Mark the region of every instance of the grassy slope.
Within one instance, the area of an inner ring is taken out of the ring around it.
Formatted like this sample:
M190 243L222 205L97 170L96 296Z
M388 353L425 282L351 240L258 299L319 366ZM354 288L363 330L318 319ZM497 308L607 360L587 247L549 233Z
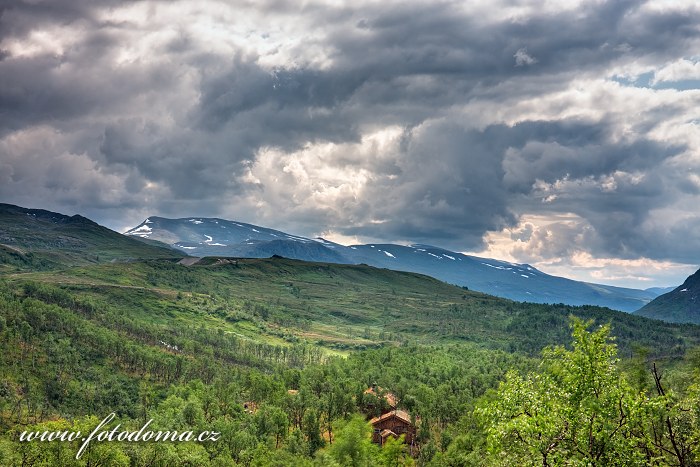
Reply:
M31 394L38 404L49 393L64 415L84 411L83 389L109 380L108 386L131 394L124 397L108 389L95 391L86 408L106 406L134 417L139 381L148 380L164 389L169 382L200 378L206 381L235 367L256 368L275 374L323 359L323 354L352 354L361 359L367 354L354 352L369 347L393 347L400 344L417 344L429 356L432 348L441 355L469 353L498 357L499 353L483 352L492 349L514 352L516 358L538 355L543 346L569 342L568 316L572 314L612 324L622 356L630 356L635 343L649 348L654 359L678 361L687 349L700 343L700 326L669 324L600 308L522 304L454 287L422 275L360 266L311 263L275 258L236 260L208 259L188 268L172 260L154 260L81 266L63 270L0 274L0 334L10 340L1 344L0 366L14 374L0 390L22 401L22 394ZM0 418L0 426L12 418L10 408ZM66 373L66 368L80 368L80 374ZM482 368L487 374L504 369Z
M213 259L188 267L164 260L86 266L73 268L57 273L49 271L8 275L13 283L32 281L57 285L77 297L83 297L138 321L168 328L187 325L199 325L265 343L280 344L304 341L340 351L404 342L427 344L469 342L485 347L535 354L544 346L569 341L568 315L611 323L623 355L631 353L632 342L649 347L655 355L676 356L700 342L700 327L663 323L602 308L540 305L514 302L455 287L421 275L362 266L310 263L278 258L239 260L235 263Z
M0 272L21 269L47 269L75 265L149 258L183 257L182 253L157 242L146 243L120 234L97 224L81 216L69 216L37 209L28 209L0 203Z

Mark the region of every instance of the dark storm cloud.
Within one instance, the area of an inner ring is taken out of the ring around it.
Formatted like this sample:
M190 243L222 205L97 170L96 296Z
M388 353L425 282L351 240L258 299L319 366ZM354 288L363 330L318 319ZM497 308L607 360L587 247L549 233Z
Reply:
M407 77L428 75L461 84L461 92L476 84L491 85L523 75L584 72L595 72L595 68L625 53L615 48L629 39L644 47L649 39L645 36L626 37L623 18L639 5L632 2L608 2L596 7L584 5L581 10L554 14L543 13L520 21L503 21L495 24L478 17L455 13L453 4L414 5L397 11L392 7L369 13L375 15L375 19L364 22L365 27L360 30L341 30L335 40L339 68L347 68L350 74L365 74L365 78L390 81L399 76ZM515 67L514 55L523 48L537 59L537 67ZM436 90L449 91L441 82L436 82Z
M457 248L465 243L480 246L482 232L514 226L516 222L515 207L529 203L534 212L571 212L589 220L605 242L596 240L595 247L608 254L626 256L630 254L624 246L629 239L629 230L640 228L650 210L666 205L669 193L662 177L649 170L685 149L681 147L663 147L656 143L642 139L629 143L610 141L607 123L562 122L528 122L513 126L493 125L481 131L465 129L452 123L430 125L419 133L408 137L408 143L396 161L401 175L397 178L385 178L368 189L368 198L380 200L366 211L368 217L383 221L340 230L346 234L366 233L378 238L407 238L425 242L438 239L440 244ZM521 198L538 194L537 183L553 184L561 180L572 180L553 203L543 206L540 199L550 193L541 194L532 201L523 202ZM641 180L620 176L609 180L600 178L615 173L643 173ZM635 252L652 253L640 244ZM590 245L591 234L583 239ZM614 183L607 192L605 184ZM568 240L565 235L561 240L563 245ZM570 247L583 246L580 241Z
M675 202L680 196L669 182L669 177L659 168L634 175L614 175L603 178L590 178L567 183L562 195L552 202L551 208L561 212L577 213L595 233L595 242L589 241L591 237L570 243L572 248L595 245L595 251L610 257L633 259L641 256L661 260L669 260L694 264L700 259L700 240L688 233L700 225L700 221L693 211L680 212L665 218L653 213Z
M392 123L415 124L441 113L439 108L491 92L493 87L505 81L522 79L523 93L537 93L543 90L528 81L544 74L549 87L568 85L566 80L550 78L558 74L595 73L626 52L616 46L628 43L618 29L624 29L623 18L638 6L632 2L611 2L599 8L588 7L582 11L535 17L523 22L484 23L480 18L455 14L453 4L408 5L398 10L392 7L363 10L354 14L375 18L329 25L332 67L325 70L298 68L281 69L271 73L256 64L237 59L226 72L203 80L199 122L212 131L227 122L246 119L253 109L266 107L265 114L272 116L271 129L284 132L289 121L281 118L275 127L274 114L293 111L300 117L311 107L331 110L331 116L344 124L388 119ZM525 46L537 60L537 67L516 67L514 55ZM327 127L315 122L309 128L317 128L318 137L334 140ZM643 47L646 36L631 35L630 40Z
M223 135L219 138L208 138L205 134L195 131L174 132L156 125L136 119L111 123L105 130L99 149L107 164L112 165L134 167L146 179L163 183L169 188L172 195L179 199L201 200L214 197L218 194L236 192L241 188L236 181L234 176L241 171L241 160L253 155L250 148L240 147L240 143L246 137L235 133Z
M551 184L564 178L578 179L621 171L629 172L642 171L646 172L686 148L680 146L664 147L659 144L642 138L628 142L612 142L609 129L611 125L604 121L595 124L563 121L554 123L542 122L533 122L517 125L512 133L513 142L506 152L503 165L506 172L504 178L505 185L514 191L528 193L537 179Z
M193 116L197 126L211 133L218 133L245 128L244 146L252 152L261 146L268 145L291 148L310 140L348 141L358 139L357 126L362 120L347 115L348 111L343 107L359 85L336 73L326 73L304 69L298 70L280 70L270 73L256 64L236 59L230 70L223 74L205 78L202 83L198 110ZM326 114L319 116L314 115L314 109L329 109L332 119Z
M363 231L376 238L407 238L422 242L437 242L444 245L469 244L478 246L481 242L481 232L502 228L514 222L515 218L509 209L507 192L500 183L492 183L503 178L503 170L501 164L502 142L479 132L467 131L454 123L429 125L410 137L405 151L396 162L399 169L399 177L385 177L382 182L369 187L367 197L375 201L366 214L379 223L364 223L361 228L342 230L348 234L358 234Z
M603 103L597 114L584 117L537 117L538 111L506 125L508 107L530 99L544 107L545 96L571 89L573 80L602 79L614 68L668 63L699 44L699 9L653 10L636 1L585 2L573 10L531 12L518 18L498 20L466 12L454 3L373 4L338 7L309 2L300 16L291 2L243 3L231 7L235 18L256 14L268 19L249 34L276 42L276 49L287 50L284 41L275 38L275 19L289 25L304 20L297 33L302 38L285 64L271 66L262 54L245 50L221 51L221 35L203 41L185 18L174 21L155 6L171 7L171 3L133 2L126 5L148 6L131 20L106 20L104 13L124 7L124 1L67 1L7 3L1 8L0 113L0 166L4 170L0 195L7 200L60 199L100 218L99 209L144 206L138 213L221 215L243 215L258 203L231 205L254 196L260 203L275 207L273 182L256 183L243 179L265 149L274 148L289 154L314 144L360 145L366 133L388 126L403 128L403 138L392 156L358 157L349 149L325 161L332 170L365 169L370 181L359 196L343 198L335 212L311 203L303 210L276 213L282 222L307 235L327 227L346 234L436 243L460 249L479 248L485 232L516 226L522 213L576 213L586 225L555 229L556 240L538 240L531 251L545 256L543 245L559 253L566 243L622 257L648 256L680 259L688 250L674 245L680 232L695 225L693 218L675 225L662 235L650 222L650 213L697 194L697 186L666 163L689 149L682 143L665 145L647 136L684 107L682 103L655 107L622 138L620 110ZM71 39L63 50L20 54L16 44L35 40L33 33L54 28ZM58 183L49 172L26 178L25 161L62 161ZM45 126L53 131L37 132L47 142L39 149L33 132ZM315 61L304 55L316 50L323 59ZM146 53L128 52L143 42ZM533 238L542 233L535 229L527 234ZM280 178L291 169L280 166ZM487 111L468 110L482 104Z
M30 57L11 57L0 62L0 74L3 78L3 84L0 88L0 136L5 133L42 124L50 124L61 128L76 119L88 119L92 116L115 113L114 118L129 110L124 108L129 100L172 83L171 72L161 67L144 64L122 64L116 67L113 62L115 49L121 42L122 36L116 31L96 31L85 34L85 42L74 47L60 55L46 54ZM78 122L79 127L85 124L83 120Z

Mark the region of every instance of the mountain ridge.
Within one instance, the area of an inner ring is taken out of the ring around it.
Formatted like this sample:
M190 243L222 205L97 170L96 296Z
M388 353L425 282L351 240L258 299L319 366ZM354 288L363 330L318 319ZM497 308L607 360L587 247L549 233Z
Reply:
M155 258L180 257L184 254L160 242L133 238L108 229L81 215L70 216L42 209L31 209L9 204L0 203L0 243L3 247L0 251L0 263L6 265L32 264L36 267L49 268L59 266L130 260L138 258Z
M654 289L642 290L577 281L544 273L529 265L467 255L435 246L422 244L404 245L375 243L371 244L343 245L321 238L312 239L252 224L219 218L187 217L172 219L153 215L137 226L126 231L125 235L159 240L193 256L222 256L263 258L275 255L309 261L320 261L344 264L366 264L378 267L425 274L449 283L513 300L541 303L562 303L570 305L596 305L629 312L637 310L662 293Z
M700 324L700 269L687 278L684 283L669 292L659 296L636 312L637 315L661 320L669 322Z

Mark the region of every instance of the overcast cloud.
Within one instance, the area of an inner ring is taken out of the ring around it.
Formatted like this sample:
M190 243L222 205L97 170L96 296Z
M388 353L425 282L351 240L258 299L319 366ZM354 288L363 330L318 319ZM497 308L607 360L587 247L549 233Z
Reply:
M338 241L422 242L535 265L548 272L591 281L639 287L678 284L700 264L700 10L696 2L576 1L446 2L339 1L195 1L38 0L0 2L0 201L85 215L119 231L134 226L148 216L215 216L246 221L309 236L321 234Z

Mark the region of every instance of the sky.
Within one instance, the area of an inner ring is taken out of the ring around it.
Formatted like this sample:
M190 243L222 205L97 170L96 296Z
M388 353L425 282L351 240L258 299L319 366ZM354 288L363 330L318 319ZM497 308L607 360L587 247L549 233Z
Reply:
M346 244L363 242L426 243L489 257L531 264L546 272L587 281L641 288L679 284L700 265L700 42L700 8L695 1L493 1L300 1L270 0L227 1L0 0L0 201L70 214L79 213L121 232L152 215L218 217L253 223L305 236L320 236Z

